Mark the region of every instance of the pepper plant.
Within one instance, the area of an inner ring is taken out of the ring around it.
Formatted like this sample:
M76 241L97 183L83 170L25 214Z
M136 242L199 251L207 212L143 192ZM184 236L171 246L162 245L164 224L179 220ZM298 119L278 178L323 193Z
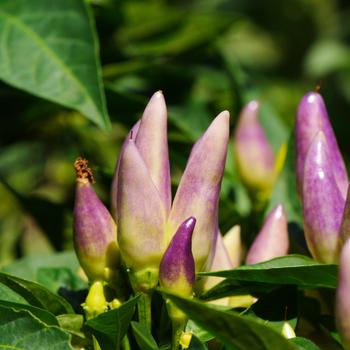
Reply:
M337 1L293 4L293 11L279 11L278 3L204 2L88 0L1 0L0 5L0 98L8 118L4 118L0 133L0 202L0 349L166 350L206 350L350 349L350 242L350 197L345 140L336 111L348 98L348 50L345 44L347 29L335 42L330 39L341 31L334 27L335 17L347 18L347 11L335 11ZM308 86L326 74L327 87L306 93ZM320 40L307 35L317 22ZM280 44L286 27L294 35ZM14 129L22 142L15 143ZM228 108L214 118L208 116ZM270 7L273 20L264 9ZM325 101L332 111L330 120ZM332 76L333 69L343 74ZM301 70L301 56L306 57ZM288 72L281 81L282 70Z

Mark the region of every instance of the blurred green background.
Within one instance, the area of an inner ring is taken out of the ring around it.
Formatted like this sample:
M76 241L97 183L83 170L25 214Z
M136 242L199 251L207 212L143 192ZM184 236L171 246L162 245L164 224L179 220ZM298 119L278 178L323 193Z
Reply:
M243 0L130 1L92 0L88 2L91 10L90 19L95 20L108 111L112 125L110 131L104 131L78 112L41 98L5 83L0 83L1 124L0 133L0 267L22 256L48 253L72 248L72 213L75 179L73 163L77 156L87 157L94 171L97 182L95 188L105 203L109 206L109 192L115 164L122 141L129 129L141 115L149 97L157 90L163 90L169 109L169 136L171 165L174 193L192 144L220 111L227 109L231 112L232 130L242 106L251 98L260 100L262 105L261 119L275 150L290 138L297 104L304 93L321 83L321 93L325 99L344 156L347 162L350 154L349 130L350 124L350 8L348 1L324 0L263 1ZM243 234L257 230L263 216L252 211L252 204L234 169L231 142L220 206L220 228L225 233L233 224L243 224ZM286 200L290 219L300 224L300 216L293 181L293 168L289 163L290 168L285 170L271 201ZM2 6L21 3L19 13L24 1L4 2L0 7L0 44L5 40L5 27L2 22ZM23 65L32 66L31 56L24 57ZM66 18L67 24L73 27L76 23ZM0 54L0 68L5 58ZM12 52L17 59L22 53Z

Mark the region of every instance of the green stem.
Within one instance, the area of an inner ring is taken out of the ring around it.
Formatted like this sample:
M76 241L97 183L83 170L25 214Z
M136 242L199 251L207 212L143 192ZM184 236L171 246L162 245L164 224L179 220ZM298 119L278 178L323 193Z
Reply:
M129 339L127 335L125 335L122 340L122 346L123 350L131 350Z
M139 298L138 301L138 312L139 322L142 323L151 333L151 304L152 294L150 293L142 293Z
M93 346L94 350L101 350L101 349L95 337L93 336L92 340L93 338Z

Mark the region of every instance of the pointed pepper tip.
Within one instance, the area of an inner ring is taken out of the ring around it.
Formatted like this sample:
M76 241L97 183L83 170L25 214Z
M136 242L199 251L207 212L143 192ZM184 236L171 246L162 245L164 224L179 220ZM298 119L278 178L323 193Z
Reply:
M154 96L155 97L164 97L163 91L161 90L159 90L155 92L152 97Z
M183 222L182 226L183 224L187 229L192 231L192 234L196 223L196 218L192 216L188 218Z
M319 92L317 91L308 91L303 97L301 101L300 105L306 104L307 105L314 105L320 103L320 102L323 103L323 99Z
M257 111L259 109L260 105L258 101L256 100L252 100L246 104L246 108L250 110L251 111Z
M225 110L223 111L217 115L218 116L214 119L222 119L226 121L228 121L230 117L230 112L227 110Z
M224 110L215 117L208 128L206 132L207 133L213 132L218 132L224 135L226 133L228 137L229 129L230 113L226 110Z
M281 218L283 216L285 216L285 211L282 203L278 203L274 208L272 211L273 214L276 219Z
M149 100L148 105L152 105L152 103L162 103L160 104L165 105L165 100L164 95L162 90L158 90L153 94Z

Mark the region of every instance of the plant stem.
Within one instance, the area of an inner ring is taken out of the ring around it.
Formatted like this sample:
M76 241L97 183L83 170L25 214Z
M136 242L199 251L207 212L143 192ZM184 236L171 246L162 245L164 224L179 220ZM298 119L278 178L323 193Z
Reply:
M95 337L94 336L92 337L93 341L93 346L94 350L101 350L101 349Z
M142 293L139 298L138 301L138 312L139 322L142 323L151 333L151 304L152 294L150 293Z
M122 340L122 346L123 350L131 350L130 343L127 335L125 335Z

